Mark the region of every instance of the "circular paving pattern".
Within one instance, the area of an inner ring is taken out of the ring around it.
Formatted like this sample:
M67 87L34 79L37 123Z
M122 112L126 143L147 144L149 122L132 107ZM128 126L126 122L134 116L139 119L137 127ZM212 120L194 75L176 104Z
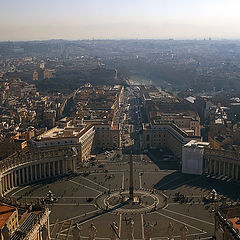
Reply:
M110 192L104 193L98 196L96 200L96 205L103 210L108 210L110 213L115 214L146 214L150 212L156 211L156 210L164 207L167 203L167 197L162 194L154 191L146 190L135 190L134 193L133 199L129 199L129 192L127 191L119 191L115 190Z

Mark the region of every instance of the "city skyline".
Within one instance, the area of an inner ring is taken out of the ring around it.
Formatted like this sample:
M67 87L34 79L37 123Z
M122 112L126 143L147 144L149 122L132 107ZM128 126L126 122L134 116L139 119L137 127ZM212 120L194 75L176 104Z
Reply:
M125 239L172 239L193 240L199 239L240 240L239 210L240 182L240 29L239 3L235 0L203 0L199 2L194 0L124 0L120 2L112 0L68 0L33 1L27 0L0 0L0 198L0 239L34 240Z
M236 0L213 0L210 2L204 0L200 2L187 0L179 2L175 0L169 1L145 0L138 0L115 2L107 0L101 1L94 0L88 1L79 1L75 0L69 1L58 0L35 2L27 0L21 1L14 0L10 1L2 0L0 11L0 41L15 40L34 40L57 39L67 39L71 40L78 39L133 39L131 38L152 39L170 38L179 39L199 39L211 37L217 39L225 38L240 39L240 17L238 13L240 2Z

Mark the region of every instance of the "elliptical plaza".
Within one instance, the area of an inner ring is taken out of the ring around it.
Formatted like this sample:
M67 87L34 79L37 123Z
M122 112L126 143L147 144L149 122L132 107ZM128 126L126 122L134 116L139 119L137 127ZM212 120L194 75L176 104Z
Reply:
M72 230L76 222L81 226L81 237L88 240L88 229L93 222L97 230L96 239L109 239L111 230L109 225L116 221L118 228L118 234L121 239L127 239L126 231L128 222L133 220L134 224L134 239L144 239L147 225L153 226L151 233L151 239L167 239L168 235L168 227L170 223L174 226L173 235L174 239L179 239L181 234L181 229L184 225L188 230L187 239L204 239L213 235L214 231L214 209L217 203L203 204L203 197L208 195L214 187L218 193L229 197L227 201L233 201L239 193L230 191L235 183L237 188L237 183L222 181L221 186L221 193L219 187L219 180L203 176L184 175L175 170L167 170L173 168L163 161L161 166L154 163L145 155L132 155L132 168L130 167L131 155L124 155L113 160L105 159L97 155L97 159L86 167L78 169L78 173L61 178L46 181L18 188L8 194L8 196L24 202L32 202L46 198L48 191L52 191L57 200L48 205L51 211L50 220L51 228L50 230L52 239L72 239ZM180 194L182 199L175 199ZM131 186L131 176L133 181Z

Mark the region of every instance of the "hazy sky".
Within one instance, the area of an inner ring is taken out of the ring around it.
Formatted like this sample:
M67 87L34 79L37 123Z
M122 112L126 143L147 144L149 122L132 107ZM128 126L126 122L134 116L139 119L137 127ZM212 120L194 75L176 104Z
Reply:
M240 39L240 0L0 0L0 40L15 40L60 39L89 39L94 38L115 39L138 38L174 38L178 39L201 38L236 38Z

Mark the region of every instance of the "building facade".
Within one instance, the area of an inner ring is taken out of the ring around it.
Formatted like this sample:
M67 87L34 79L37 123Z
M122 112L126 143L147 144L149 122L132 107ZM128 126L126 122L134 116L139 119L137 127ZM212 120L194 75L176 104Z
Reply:
M93 141L95 133L94 126L85 124L77 126L69 124L71 122L65 122L56 127L53 128L45 132L32 141L31 144L32 148L41 149L55 149L59 147L63 149L69 150L73 146L78 152L78 164L88 160L90 156L93 145Z
M201 140L201 137L197 136L188 136L187 134L174 124L169 122L161 123L163 122L155 122L155 124L144 124L141 136L141 148L144 149L150 149L169 148L174 154L176 156L181 159L182 155L182 146L191 140Z
M192 140L183 146L182 153L182 173L193 174L198 175L202 175L204 171L204 154L205 148L209 146L209 143L207 142L201 142L194 140Z
M105 149L114 149L119 148L121 143L120 138L120 130L118 125L112 126L109 124L94 124L95 128L95 130L94 145L96 150Z

